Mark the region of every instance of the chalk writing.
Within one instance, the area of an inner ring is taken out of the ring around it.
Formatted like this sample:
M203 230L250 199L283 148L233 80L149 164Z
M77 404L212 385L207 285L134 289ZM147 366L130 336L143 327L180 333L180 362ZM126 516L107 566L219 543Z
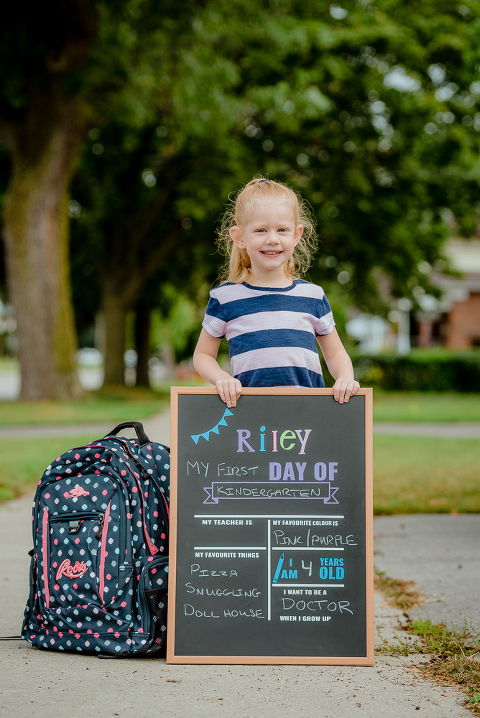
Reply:
M289 500L294 499L313 500L317 499L322 501L326 504L339 504L335 496L338 489L329 483L304 483L301 487L291 486L276 487L266 482L212 482L211 487L204 487L207 497L203 504L217 504L219 500L232 499L242 500L247 499L282 499Z
M172 463L175 471L174 533L175 548L174 581L172 645L173 662L202 662L248 662L251 657L259 657L261 662L300 662L298 658L320 657L326 663L349 657L364 663L367 649L366 607L368 600L368 562L365 547L366 485L365 458L370 450L366 445L364 398L355 397L347 406L341 406L325 391L245 390L235 408L227 411L217 394L204 390L177 389L172 416L178 418L178 435L172 443L178 453Z

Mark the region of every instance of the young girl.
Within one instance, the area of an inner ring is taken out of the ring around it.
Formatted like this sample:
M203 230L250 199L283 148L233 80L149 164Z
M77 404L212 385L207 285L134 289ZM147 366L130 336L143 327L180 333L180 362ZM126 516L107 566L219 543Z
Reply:
M322 288L299 278L308 269L316 243L315 227L305 203L293 190L279 182L260 178L251 181L239 192L231 208L226 212L219 236L229 258L225 282L211 291L201 332L193 358L195 370L216 387L221 398L230 407L234 407L244 386L284 386L325 387L315 341L317 340L328 368L335 380L333 397L340 403L346 402L359 390L359 383L355 380L351 361L337 333L330 306ZM225 336L228 341L233 376L224 371L216 360L221 339Z

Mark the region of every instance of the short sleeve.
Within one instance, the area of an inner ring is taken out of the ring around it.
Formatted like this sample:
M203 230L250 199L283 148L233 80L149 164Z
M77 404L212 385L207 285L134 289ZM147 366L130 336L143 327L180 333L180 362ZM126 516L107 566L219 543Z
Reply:
M209 334L215 337L220 338L224 337L226 332L226 322L224 318L224 312L222 304L210 292L210 295L202 325Z
M325 294L324 293L322 298L318 300L317 318L315 326L315 332L316 336L324 336L329 334L333 331L335 324L331 307Z

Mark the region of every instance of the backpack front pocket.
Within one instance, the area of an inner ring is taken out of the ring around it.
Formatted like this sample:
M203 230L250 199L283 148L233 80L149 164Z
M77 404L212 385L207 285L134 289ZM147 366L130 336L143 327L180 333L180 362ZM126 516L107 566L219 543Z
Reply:
M47 590L50 596L50 609L60 606L65 609L83 602L96 602L103 603L100 593L99 558L101 551L103 532L106 513L95 511L81 511L50 516L48 532L43 531L43 543L48 535L50 566L46 567L45 554L43 567L49 578Z

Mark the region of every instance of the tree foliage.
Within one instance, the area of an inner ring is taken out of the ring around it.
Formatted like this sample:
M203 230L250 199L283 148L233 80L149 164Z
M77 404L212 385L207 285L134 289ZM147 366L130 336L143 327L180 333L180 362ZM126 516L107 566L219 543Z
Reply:
M61 91L81 99L89 117L69 205L74 224L72 239L75 295L87 297L91 313L97 306L98 293L107 319L107 379L122 380L125 316L145 293L158 300L151 283L163 280L196 293L214 280L216 260L212 255L214 226L231 192L256 174L264 173L297 187L314 207L322 242L321 254L311 272L311 279L337 287L361 309L378 310L381 296L418 298L430 289L429 272L442 267L442 244L453 221L466 236L477 227L479 167L480 96L478 42L480 22L475 4L467 0L460 7L444 0L416 3L397 0L348 0L339 5L314 0L241 0L174 3L151 0L84 2L96 24L96 36L83 65L65 75ZM15 73L10 83L9 102L21 95Z

